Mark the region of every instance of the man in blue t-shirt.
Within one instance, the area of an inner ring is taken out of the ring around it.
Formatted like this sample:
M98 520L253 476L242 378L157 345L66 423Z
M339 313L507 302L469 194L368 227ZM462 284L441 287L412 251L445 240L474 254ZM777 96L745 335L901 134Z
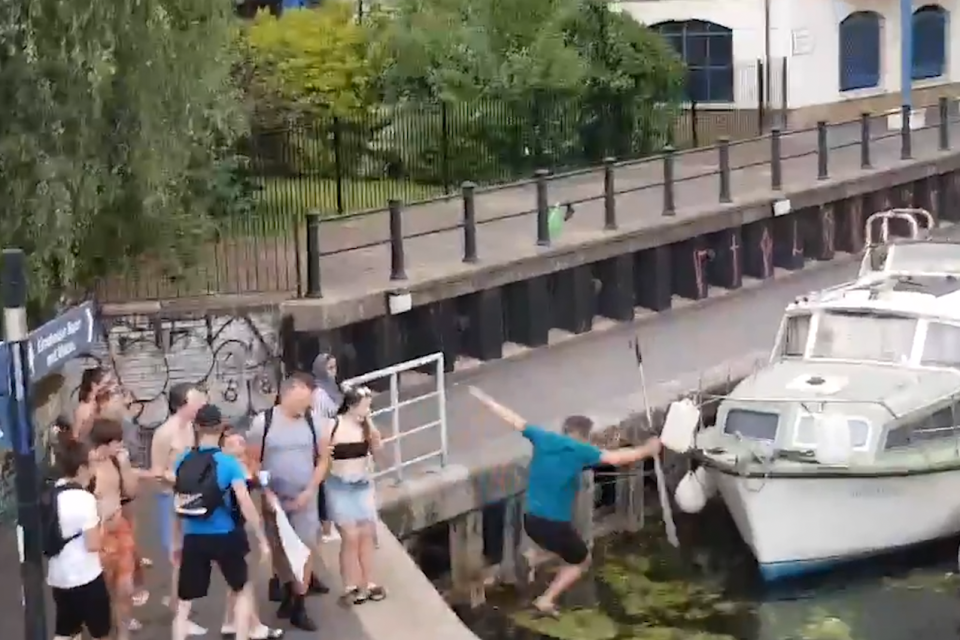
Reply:
M588 567L590 559L589 549L572 524L574 505L583 471L598 465L624 466L658 455L661 447L658 438L652 437L641 446L619 449L614 451L602 450L589 443L589 437L593 424L586 416L571 416L565 419L561 434L529 424L518 414L498 403L479 389L471 387L470 393L500 418L522 433L533 444L533 453L530 465L524 517L524 529L532 541L545 550L558 556L565 563L547 589L533 604L540 613L553 616L558 615L556 599L574 584Z
M222 492L222 500L209 515L187 517L175 513L173 544L174 561L179 563L180 568L177 589L179 601L173 626L173 640L185 640L192 601L207 596L213 564L217 565L228 587L235 595L236 640L249 640L249 623L253 606L253 591L249 581L246 557L249 547L245 530L239 515L251 524L256 534L263 559L269 562L270 548L258 513L248 491L246 472L236 458L220 451L220 442L226 427L218 407L209 404L199 408L194 422L197 446L181 455L174 464L174 476L178 474L183 463L191 456L212 452L216 467L217 485Z

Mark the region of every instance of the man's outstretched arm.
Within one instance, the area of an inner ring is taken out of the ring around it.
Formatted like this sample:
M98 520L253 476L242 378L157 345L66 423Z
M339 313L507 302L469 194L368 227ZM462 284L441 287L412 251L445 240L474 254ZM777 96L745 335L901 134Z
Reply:
M642 445L613 450L602 450L599 463L614 466L627 466L647 458L652 458L658 456L662 447L659 438L653 436Z
M527 425L526 420L512 410L500 404L480 389L471 386L469 389L470 394L482 403L493 413L502 420L510 425L515 429L519 431L523 431Z

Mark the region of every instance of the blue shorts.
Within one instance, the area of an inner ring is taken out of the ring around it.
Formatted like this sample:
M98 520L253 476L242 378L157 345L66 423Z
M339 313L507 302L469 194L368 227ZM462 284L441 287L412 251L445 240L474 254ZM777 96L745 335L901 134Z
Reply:
M159 529L161 543L164 550L169 556L173 552L174 504L173 494L163 492L156 494L157 520L157 525Z
M336 524L347 525L377 522L378 518L373 480L367 479L351 482L330 474L324 481L324 487L328 517Z

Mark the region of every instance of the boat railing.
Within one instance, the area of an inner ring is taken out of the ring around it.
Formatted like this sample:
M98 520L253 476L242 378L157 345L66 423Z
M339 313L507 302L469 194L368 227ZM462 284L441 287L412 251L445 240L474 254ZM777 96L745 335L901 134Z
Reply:
M875 213L868 217L865 223L865 250L859 273L860 277L883 269L888 253L887 248L893 236L913 240L918 240L926 237L936 226L936 220L929 211L921 208L896 208ZM908 231L907 235L891 233L891 223L899 220L906 224ZM919 220L925 223L922 227Z
M718 404L727 401L750 404L784 404L791 403L800 405L806 411L812 415L827 413L826 409L827 405L872 405L880 407L895 420L901 417L884 400L870 399L830 398L791 397L787 396L750 397L728 394L714 394L702 393L698 395L699 405Z

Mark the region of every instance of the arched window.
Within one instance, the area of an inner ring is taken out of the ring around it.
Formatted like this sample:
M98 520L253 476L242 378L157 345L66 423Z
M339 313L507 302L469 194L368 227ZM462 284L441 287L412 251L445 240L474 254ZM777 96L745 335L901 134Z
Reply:
M687 95L689 100L699 102L734 102L734 75L732 41L732 31L728 28L708 21L690 20L677 22L672 21L654 25L655 29L669 41L682 58L688 68Z
M879 86L880 80L881 37L880 32L880 17L876 12L865 11L852 13L839 24L839 75L841 92Z
M912 79L916 80L940 77L945 74L946 46L947 12L943 7L936 5L926 5L914 12L912 19L912 38L913 42L912 63Z

